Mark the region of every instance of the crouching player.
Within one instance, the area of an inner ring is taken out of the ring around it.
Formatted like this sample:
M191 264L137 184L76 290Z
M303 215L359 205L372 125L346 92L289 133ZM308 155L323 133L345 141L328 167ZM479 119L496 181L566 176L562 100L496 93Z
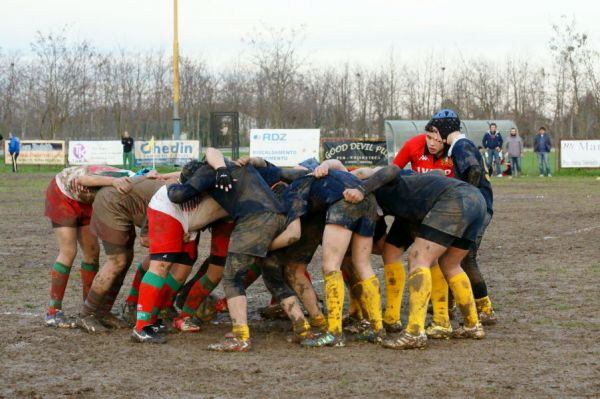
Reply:
M463 315L465 324L454 332L454 337L469 338L482 338L486 335L479 321L470 282L459 264L475 243L485 217L485 200L477 189L470 185L461 181L430 174L400 175L398 166L392 165L381 170L365 182L365 189L369 192L374 190L378 203L385 213L419 226L418 232L408 256L409 266L408 284L409 288L409 312L408 325L398 338L384 340L382 345L388 348L399 349L422 348L426 345L425 324L428 303L431 297L432 287L430 267L438 262L459 307ZM349 197L355 193L345 193Z
M199 195L181 205L172 203L168 197L167 187L163 186L154 195L149 204L147 213L150 260L149 270L145 273L141 281L137 309L137 321L130 338L135 342L162 343L167 342L154 326L157 321L158 311L168 304L188 276L197 258L197 247L200 229L228 215L226 211L209 195ZM197 161L192 161L183 168L180 180L183 184L203 165ZM186 327L190 317L175 320L175 324L181 329L194 330L192 326ZM231 181L222 181L228 177L225 173L221 182L229 188Z
M213 169L200 168L183 184L169 186L168 192L170 200L175 203L184 203L206 192L219 203L235 221L235 226L230 238L229 250L224 268L223 283L232 322L232 336L226 338L223 342L209 346L210 350L233 352L243 352L251 349L250 333L247 320L247 300L244 287L244 281L248 270L256 258L264 258L269 250L273 250L290 244L299 238L300 230L300 220L289 223L283 206L275 197L268 185L252 165L239 167L223 160L214 165L217 173L217 179ZM236 180L232 188L227 191L214 188L219 175L229 175ZM263 268L263 278L269 279L267 268ZM211 152L217 150L209 149L207 155Z
M381 298L378 279L373 271L370 260L375 223L377 215L375 198L371 195L362 196L355 204L344 200L344 191L350 188L356 188L360 192L362 185L359 179L344 171L336 170L329 170L329 161L315 169L314 175L299 179L290 186L291 190L295 185L301 185L304 178L312 180L311 184L300 198L304 198L304 205L296 214L300 216L310 213L321 213L325 218L325 226L322 239L323 253L323 268L325 297L328 313L328 332L315 337L308 338L301 343L305 347L345 346L345 340L342 333L342 318L344 298L344 282L341 270L342 260L351 245L353 266L359 280L352 290L356 292L372 328L364 331L359 338L373 342L379 342L384 333L381 315Z
M475 144L463 134L460 133L460 119L454 111L446 109L436 113L426 127L427 135L435 134L445 145L448 155L451 159L454 166L453 171L455 177L478 188L486 201L486 213L483 226L478 235L475 245L463 260L461 265L467 274L471 282L480 320L483 325L495 324L497 320L488 292L487 285L479 267L477 255L484 233L491 221L493 214L493 193L491 184L484 165L483 159ZM436 312L436 307L447 308L447 303L438 304L432 300L434 308L434 317L438 313L441 318L432 328L443 334L443 326L450 323L446 312ZM446 281L439 280L440 290L445 289Z
M87 332L92 333L107 331L107 328L114 328L127 327L126 323L114 317L110 312L133 258L134 243L136 235L135 228L142 226L148 204L156 191L166 183L162 180L140 177L133 181L131 191L125 195L110 187L104 187L97 194L93 206L93 212L90 224L91 230L102 242L106 255L106 261L94 279L82 308L78 322L78 326Z
M50 302L45 318L46 325L56 327L71 327L72 323L67 321L62 311L62 302L73 262L76 255L78 241L83 253L80 272L84 301L87 296L88 292L99 266L99 248L97 238L90 233L89 225L92 212L92 204L98 190L104 186L112 186L121 194L127 193L131 188L131 184L128 178L131 172L107 166L95 165L68 167L54 177L47 188L45 204L45 215L50 219L59 247L59 253L56 260L52 266L51 277Z

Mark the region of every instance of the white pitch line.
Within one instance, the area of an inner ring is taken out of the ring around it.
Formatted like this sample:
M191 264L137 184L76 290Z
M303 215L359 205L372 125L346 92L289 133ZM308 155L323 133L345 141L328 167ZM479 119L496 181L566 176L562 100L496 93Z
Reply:
M600 228L600 225L596 226L593 226L579 229L566 232L560 235L562 236L574 235L578 234L591 231ZM548 240L560 238L560 236L546 236L542 238L542 240ZM535 239L539 241L540 239Z
M41 315L36 313L26 312L4 312L0 314L1 315L9 316L14 315L19 316L36 317L40 317Z

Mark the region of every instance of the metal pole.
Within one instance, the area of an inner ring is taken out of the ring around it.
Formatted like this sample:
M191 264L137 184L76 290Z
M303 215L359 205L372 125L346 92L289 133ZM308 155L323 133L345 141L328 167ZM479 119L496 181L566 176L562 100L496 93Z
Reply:
M173 136L175 140L179 140L180 136L180 129L179 106L180 97L179 88L179 57L178 34L178 0L174 0L174 27L173 50Z

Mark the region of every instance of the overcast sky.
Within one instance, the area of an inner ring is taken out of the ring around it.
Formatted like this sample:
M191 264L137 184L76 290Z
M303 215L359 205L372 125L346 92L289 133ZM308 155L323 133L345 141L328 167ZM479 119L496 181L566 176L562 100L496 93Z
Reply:
M392 48L396 57L404 62L410 59L424 57L431 53L450 59L459 51L467 58L479 56L496 57L500 60L513 53L520 57L547 58L548 41L552 34L552 24L560 22L561 15L576 19L578 30L588 33L593 46L598 48L600 41L600 3L593 0L551 0L543 1L515 0L493 1L471 0L443 1L439 0L395 1L371 0L307 0L294 2L275 0L179 0L180 31L179 35L181 55L205 57L209 65L218 66L237 58L247 46L240 40L254 29L264 24L276 27L305 27L305 38L300 50L316 65L333 65L349 61L372 65L386 61ZM172 0L0 0L0 46L3 52L18 51L26 56L37 31L48 33L67 27L68 38L77 40L86 39L101 50L130 49L171 51L172 31Z

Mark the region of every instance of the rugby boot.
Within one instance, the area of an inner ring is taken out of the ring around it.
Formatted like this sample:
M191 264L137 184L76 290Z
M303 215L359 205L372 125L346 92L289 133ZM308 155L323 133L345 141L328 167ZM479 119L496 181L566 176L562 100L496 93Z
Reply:
M359 341L368 342L378 344L384 340L386 336L386 330L382 328L379 332L370 327L353 336L354 340Z
M309 348L313 348L329 346L336 347L342 347L346 346L345 338L343 335L337 336L328 331L327 333L309 337L303 340L300 344L301 346Z
M76 323L77 327L88 333L93 334L100 333L104 333L109 331L100 321L95 315L87 315L78 319Z
M469 328L463 325L457 328L454 332L452 336L454 338L462 338L481 339L485 337L485 332L481 323L478 323L474 326Z
M349 334L359 334L366 330L367 330L371 328L371 326L370 322L366 319L358 319L352 318L352 319L348 321L345 327L343 327L344 332L348 333Z
M130 336L131 340L138 343L145 343L162 344L166 343L166 339L159 334L154 330L153 326L146 326L140 331L138 331L134 328Z
M162 335L170 333L172 331L169 327L167 323L165 323L163 319L157 319L155 323L150 326L154 332L155 332Z
M190 316L185 317L181 317L181 316L174 319L172 325L173 328L181 332L196 332L200 331L200 326L194 322L194 320Z
M383 326L387 333L398 333L402 331L403 330L403 326L400 320L393 323L389 324L384 321L383 322Z
M495 313L493 310L490 312L480 312L478 315L479 320L481 324L485 326L497 324L497 318Z
M67 328L76 328L74 320L69 320L64 314L63 312L59 310L52 314L48 313L45 316L45 322L46 326L50 327Z
M250 351L251 347L251 339L243 340L236 337L230 334L227 334L222 342L214 344L211 344L206 348L211 351L228 352L246 352Z
M427 341L427 337L423 332L418 335L413 335L408 333L405 331L400 334L400 337L385 339L380 345L385 348L402 350L407 349L424 349L426 345Z
M110 329L120 329L129 328L129 324L125 321L117 317L113 314L109 312L105 314L97 315L97 319L106 327Z
M130 326L128 327L132 327L135 325L137 316L137 304L133 302L125 302L122 307L121 312L121 316L124 321Z
M450 324L448 327L445 327L436 323L432 321L428 327L426 328L425 333L428 338L435 339L447 339L452 338L453 330Z

